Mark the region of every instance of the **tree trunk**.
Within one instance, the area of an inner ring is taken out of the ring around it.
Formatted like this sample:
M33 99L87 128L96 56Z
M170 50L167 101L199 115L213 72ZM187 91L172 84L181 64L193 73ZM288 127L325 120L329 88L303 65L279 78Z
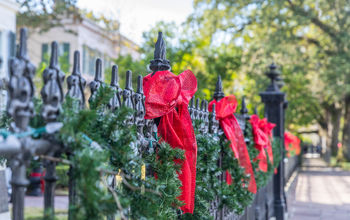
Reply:
M341 108L336 108L334 107L331 111L331 119L330 121L331 127L330 131L331 135L330 140L330 144L331 152L332 156L336 156L338 152L339 135L340 129L340 122L342 110Z
M343 145L343 152L345 157L349 162L350 160L350 95L348 95L345 100L345 105L344 120L343 135L342 139Z

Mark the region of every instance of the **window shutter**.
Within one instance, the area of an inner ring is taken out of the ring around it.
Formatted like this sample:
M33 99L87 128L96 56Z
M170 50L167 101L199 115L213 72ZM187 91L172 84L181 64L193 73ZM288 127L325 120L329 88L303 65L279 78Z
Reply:
M65 64L61 65L62 69L64 72L68 72L70 64L69 62L70 54L70 44L68 43L63 43L63 55L62 53L63 59L63 63Z
M49 44L45 43L43 44L42 45L42 57L41 61L47 64L49 63L49 59L48 61L49 56L48 45Z
M63 43L63 53L65 54L63 54L66 58L67 59L67 63L69 63L70 51L70 44L68 43Z
M14 57L16 52L16 36L14 32L10 31L8 37L8 44L9 58L12 57Z

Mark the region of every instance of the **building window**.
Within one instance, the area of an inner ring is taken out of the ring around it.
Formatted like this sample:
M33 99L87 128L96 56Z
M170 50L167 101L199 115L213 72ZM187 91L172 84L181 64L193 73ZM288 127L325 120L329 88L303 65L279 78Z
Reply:
M99 58L103 59L102 61L104 62L108 59L104 59L107 57L105 56L103 57L101 52L100 52L85 45L83 47L83 73L85 73L94 76L95 72L95 63L97 58ZM106 64L109 64L108 60L104 65L105 70L107 68Z
M63 72L68 72L69 70L70 65L69 61L70 53L70 44L68 43L58 43L58 48L59 64ZM45 43L43 44L42 45L42 57L41 59L43 63L49 64L49 62L51 54L51 46L48 45L50 44Z

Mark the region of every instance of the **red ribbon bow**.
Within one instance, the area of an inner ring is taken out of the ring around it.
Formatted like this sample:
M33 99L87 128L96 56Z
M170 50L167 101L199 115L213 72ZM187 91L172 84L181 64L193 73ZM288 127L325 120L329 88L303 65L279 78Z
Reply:
M259 161L259 169L264 172L267 172L268 166L266 153L264 149L266 149L270 160L271 164L273 164L273 155L271 142L270 138L272 138L272 130L275 126L275 124L271 123L268 122L266 118L262 119L261 119L256 115L252 115L250 121L252 128L255 146L255 148L259 150L259 154L255 159L254 157L254 161Z
M197 90L197 79L189 69L177 76L169 71L160 71L153 73L155 75L149 74L143 78L143 85L145 97L145 104L146 112L145 119L151 119L161 117L158 127L158 132L163 140L170 144L174 148L179 148L185 150L185 158L182 162L182 168L179 177L182 183L182 193L179 199L185 203L181 208L182 211L186 213L193 213L194 207L194 202L196 178L197 145L191 119L188 109L188 103Z
M230 142L230 146L235 156L239 161L240 166L245 167L245 174L250 174L250 178L248 188L249 191L255 194L257 190L254 174L251 163L249 155L244 139L243 133L233 113L235 113L237 106L237 101L234 95L230 95L225 97L219 101L214 100L209 103L209 111L212 112L212 105L215 104L216 106L215 111L216 109L216 119L219 120L220 125L224 132L226 137ZM228 184L232 184L232 179L230 174L226 171L226 180Z
M300 154L301 150L300 143L300 139L296 136L289 132L285 132L284 137L285 150L287 151L287 157L289 157L291 156L290 151L295 151L295 154L298 155Z

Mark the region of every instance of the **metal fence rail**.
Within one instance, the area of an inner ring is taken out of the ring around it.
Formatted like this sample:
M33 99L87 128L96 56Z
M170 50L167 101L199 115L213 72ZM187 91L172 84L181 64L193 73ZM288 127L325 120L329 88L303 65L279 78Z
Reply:
M12 215L14 220L24 220L24 202L25 190L29 183L26 177L26 170L32 157L36 155L43 155L55 157L65 154L69 157L75 153L67 146L63 146L52 138L52 133L59 130L61 124L56 121L65 96L69 96L79 100L77 108L84 108L86 102L84 92L86 81L82 76L80 69L80 55L78 51L74 52L73 70L66 80L68 91L64 95L63 86L65 75L59 68L58 58L57 43L53 42L51 46L51 53L50 64L43 74L44 85L41 91L43 105L41 116L45 120L47 133L40 139L34 139L29 136L20 137L22 133L34 132L28 125L30 118L34 116L34 106L33 102L34 90L33 78L35 73L35 67L31 63L27 54L26 38L27 33L26 29L20 29L20 40L16 56L10 62L10 78L8 84L9 98L7 108L7 112L13 119L10 129L11 133L0 145L0 155L6 157L12 170L12 185L13 191L12 200L13 204ZM126 71L126 84L124 90L119 86L118 66L114 65L112 69L110 86L114 91L114 95L108 106L112 111L116 110L122 106L126 106L135 110L135 114L126 121L130 124L136 124L138 135L138 149L146 149L149 140L153 138L152 133L156 131L156 120L144 120L145 108L142 84L142 76L138 76L136 92L132 88L132 71ZM211 205L211 212L215 219L267 219L282 211L279 206L283 206L284 201L280 194L283 193L283 178L289 178L291 170L295 169L296 165L291 165L285 177L283 173L283 163L281 162L278 173L272 177L267 186L259 190L255 197L253 204L247 208L241 217L226 209L218 210L219 201L213 201ZM284 100L275 83L276 73L273 65L267 75L271 78L271 84L266 92L262 94L268 119L272 122L277 124L278 130L273 136L283 138L281 130L285 125L280 113L284 111L281 104ZM200 120L201 124L198 129L203 133L209 133L214 134L222 132L215 116L215 106L212 113L208 113L208 101L193 98L189 105L189 110L192 121ZM56 170L56 162L44 160L44 164L46 168L44 202L46 217L50 218L54 217L54 191L57 179ZM166 58L166 50L164 41L160 32L155 48L154 59L150 63L151 71L170 70L170 63ZM104 84L102 80L102 60L97 58L96 63L95 79L89 84L92 99L99 87ZM76 195L74 175L74 168L70 166L69 175L69 204L74 205L76 201ZM242 100L241 112L236 116L240 126L244 129L249 118L245 104L245 100ZM219 100L224 97L221 79L219 76L214 94L214 99ZM68 219L72 219L70 212ZM112 215L107 219L113 219Z

